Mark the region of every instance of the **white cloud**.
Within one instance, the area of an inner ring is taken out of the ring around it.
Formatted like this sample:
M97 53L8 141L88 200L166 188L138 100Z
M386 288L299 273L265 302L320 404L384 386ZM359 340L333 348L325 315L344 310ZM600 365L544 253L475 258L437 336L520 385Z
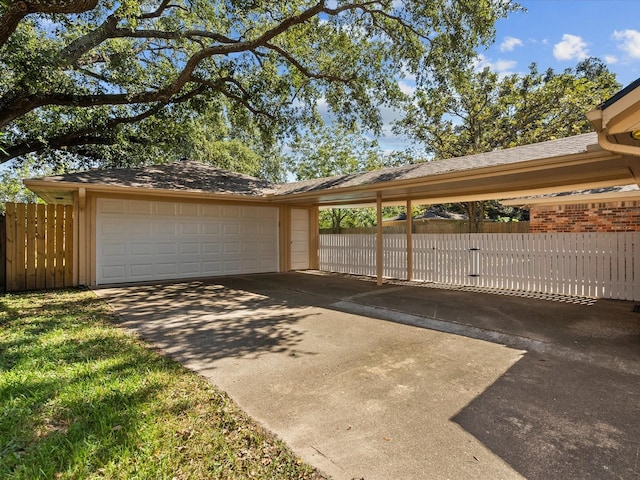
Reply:
M561 42L555 44L553 51L554 57L558 60L581 60L588 57L588 53L587 44L581 37L569 34L564 34Z
M612 55L605 55L604 59L607 64L611 64L612 65L618 63L618 59L616 56Z
M512 51L517 47L521 47L523 46L523 42L519 39L514 37L508 36L503 40L503 41L500 46L500 51L504 52L507 51Z
M398 82L400 90L405 94L409 96L412 96L415 92L416 90L415 83L411 83L401 80L398 81Z
M614 31L613 38L622 42L617 47L626 52L631 58L640 58L640 31L628 29L623 31Z
M504 60L498 59L493 65L493 69L499 73L506 73L511 71L516 67L517 63L516 61L512 60Z
M474 69L478 71L483 69L487 67L491 70L497 73L501 74L505 74L512 73L513 69L517 66L517 61L500 59L494 62L493 62L484 55L480 54L476 58L473 63Z

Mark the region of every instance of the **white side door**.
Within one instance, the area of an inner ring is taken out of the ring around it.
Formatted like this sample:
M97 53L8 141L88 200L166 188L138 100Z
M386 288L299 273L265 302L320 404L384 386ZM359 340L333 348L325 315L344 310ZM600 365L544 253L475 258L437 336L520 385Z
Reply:
M309 268L309 210L305 209L299 209L293 208L291 212L291 270L303 270Z

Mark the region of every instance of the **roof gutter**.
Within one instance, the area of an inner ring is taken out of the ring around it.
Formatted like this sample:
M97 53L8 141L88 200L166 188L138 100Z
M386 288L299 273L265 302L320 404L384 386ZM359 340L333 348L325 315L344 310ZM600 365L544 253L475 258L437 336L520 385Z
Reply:
M611 142L604 131L598 131L598 142L601 147L606 150L616 153L624 154L625 155L640 156L640 147L629 145L625 145Z

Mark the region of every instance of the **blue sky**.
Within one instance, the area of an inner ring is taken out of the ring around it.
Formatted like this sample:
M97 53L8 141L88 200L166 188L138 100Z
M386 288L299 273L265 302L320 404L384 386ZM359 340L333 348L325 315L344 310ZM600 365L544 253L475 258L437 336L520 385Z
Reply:
M496 71L512 73L526 72L529 64L535 61L541 69L552 68L558 71L575 66L579 61L589 56L595 56L604 61L622 84L627 85L640 76L640 0L525 0L519 2L528 12L513 13L509 18L497 22L496 43L486 51L482 52L480 62L490 66Z
M590 56L598 57L607 64L609 70L615 73L619 81L624 87L640 76L640 0L522 0L518 2L528 11L514 13L496 24L496 44L479 51L477 65L480 69L486 66L501 74L527 73L529 64L536 62L540 72L552 67L557 73L576 66L578 62ZM384 150L400 150L409 145L407 139L393 135L387 126L385 136L378 140ZM399 113L388 110L382 113L389 123ZM408 81L404 86L409 93L414 86Z

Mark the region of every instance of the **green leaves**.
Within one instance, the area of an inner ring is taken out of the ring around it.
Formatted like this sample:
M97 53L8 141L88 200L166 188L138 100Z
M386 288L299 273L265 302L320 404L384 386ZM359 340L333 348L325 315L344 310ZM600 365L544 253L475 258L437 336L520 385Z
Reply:
M381 168L391 165L395 157L389 157L384 154L378 145L377 141L368 139L357 130L347 128L336 122L332 126L311 131L297 136L290 145L291 151L286 157L288 170L293 173L298 180L303 180L349 174Z
M550 69L541 74L535 64L530 65L527 75L514 74L503 78L488 69L476 71L469 67L442 78L433 84L418 90L415 103L409 108L405 117L397 123L396 130L406 134L423 144L427 152L436 160L469 155L561 138L591 131L591 126L584 114L618 91L620 87L614 76L599 59L589 58L559 74ZM468 217L478 226L487 213L494 218L503 215L496 205L472 202L464 205ZM520 212L509 212L509 216L520 215Z
M599 59L589 58L578 64L575 69L568 69L561 73L557 73L550 69L541 74L533 63L526 75L515 74L502 78L488 69L477 72L470 68L448 77L441 82L417 91L417 102L397 125L397 130L407 134L423 143L425 147L436 159L480 153L497 149L529 144L591 131L591 126L584 114L615 93L620 87L614 76Z
M228 141L226 133L207 139L196 132L207 127L185 129L181 126L214 118L239 137L252 139L243 154L236 141L227 150L246 159L232 168L255 163L247 158L270 151L276 142L322 124L317 105L323 102L336 119L347 125L357 123L374 132L381 130L380 105L399 107L405 99L396 80L404 73L416 75L419 83L432 81L468 63L477 46L492 39L494 22L517 8L501 0L413 0L335 1L299 0L290 2L182 0L133 0L94 3L90 0L68 0L52 10L48 2L30 2L31 15L12 18L8 10L0 10L0 131L7 132L8 147L0 162L34 153L43 164L57 159L69 165L127 163L135 164L174 159L182 147L169 145L166 121L173 122L175 130L195 137L178 140L192 145L194 153L222 158L219 142Z

